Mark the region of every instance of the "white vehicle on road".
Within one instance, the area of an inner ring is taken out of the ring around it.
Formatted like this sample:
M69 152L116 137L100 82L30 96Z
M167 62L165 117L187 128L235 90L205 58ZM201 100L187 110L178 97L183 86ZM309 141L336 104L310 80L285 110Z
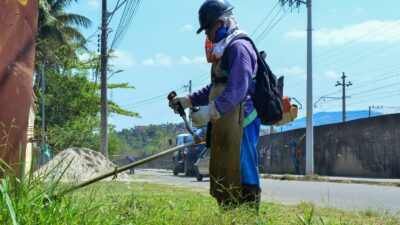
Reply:
M209 168L210 154L210 150L211 149L207 148L201 153L201 155L197 162L194 164L195 168L197 181L202 181L203 177L208 176L209 176Z

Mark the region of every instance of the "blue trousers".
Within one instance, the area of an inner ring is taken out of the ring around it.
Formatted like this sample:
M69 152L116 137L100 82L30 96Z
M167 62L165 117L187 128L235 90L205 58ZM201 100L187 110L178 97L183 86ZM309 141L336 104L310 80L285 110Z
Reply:
M260 182L258 168L258 156L256 147L259 135L260 127L260 120L261 119L257 118L244 128L241 146L241 154L240 158L241 168L241 180L242 184L251 185L258 185L259 187Z

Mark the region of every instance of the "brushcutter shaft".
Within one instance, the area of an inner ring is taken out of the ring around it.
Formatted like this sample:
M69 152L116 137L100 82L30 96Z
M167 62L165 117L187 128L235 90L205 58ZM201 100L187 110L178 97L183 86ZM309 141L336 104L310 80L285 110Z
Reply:
M116 167L114 171L111 171L102 175L89 180L75 186L64 191L57 195L57 196L61 196L68 193L91 184L109 177L114 176L119 173L146 163L156 159L174 152L183 149L187 147L190 147L196 144L195 142L190 142L185 144L177 146L154 155L148 157L122 167Z

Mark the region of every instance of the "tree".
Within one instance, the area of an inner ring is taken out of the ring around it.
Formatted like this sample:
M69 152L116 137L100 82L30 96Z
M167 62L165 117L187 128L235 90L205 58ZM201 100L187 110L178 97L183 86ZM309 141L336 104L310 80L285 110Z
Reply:
M185 129L183 124L163 124L161 125L151 125L143 129L137 129L133 128L129 129L123 129L117 132L117 135L120 140L121 146L121 155L138 156L144 154L154 154L166 149L170 148L170 141L171 139L174 146L177 134L186 133L188 132Z
M99 131L100 121L100 102L99 85L88 78L92 73L97 74L100 57L86 48L87 39L79 32L79 27L88 28L92 21L81 15L64 12L68 6L78 0L40 0L39 13L38 35L36 41L36 72L45 63L46 96L44 100L46 115L46 130L49 144L54 148L61 150L70 147L86 147L99 151L100 141ZM132 117L139 117L137 113L122 108L116 103L109 101L109 112ZM119 148L120 144L115 132L115 127L111 125L109 129L109 148L111 153ZM38 104L42 103L43 98L40 88L40 76L36 76L34 92L38 98ZM40 133L42 116L39 109L36 116L36 133ZM126 83L119 84L109 84L107 88L134 88ZM85 58L79 58L78 55L85 55Z
M46 123L49 144L59 150L63 150L69 147L86 147L95 150L99 150L100 142L100 138L99 134L100 128L100 120L99 116L100 108L100 101L99 86L88 79L88 68L84 65L91 64L83 62L81 65L76 65L73 71L67 75L60 73L57 69L50 68L45 71L45 80L47 80L45 101ZM122 108L114 102L109 101L109 112L132 117L140 117L137 113ZM110 126L109 134L109 145L110 153L113 154L120 146L119 141L116 137L114 126ZM120 84L110 84L110 88L134 88L124 83ZM37 131L41 128L41 112L39 111L36 118ZM40 100L43 97L38 92ZM70 71L73 69L64 69Z
M74 46L77 46L85 49L86 39L77 27L81 27L88 28L92 22L87 18L81 15L70 13L66 13L65 9L70 6L72 2L76 2L79 0L39 0L39 17L37 35L36 46L37 58L44 60L52 64L58 64L63 61L62 58L67 57L71 57L78 60ZM65 54L58 54L61 52Z

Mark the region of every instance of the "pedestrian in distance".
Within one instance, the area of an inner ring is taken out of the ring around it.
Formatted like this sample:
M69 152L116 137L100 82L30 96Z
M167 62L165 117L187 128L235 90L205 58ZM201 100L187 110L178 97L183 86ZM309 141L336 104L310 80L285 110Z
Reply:
M233 15L233 7L227 0L206 0L199 9L199 19L200 27L197 32L198 34L204 31L206 36L206 54L207 60L211 64L211 81L209 85L188 96L176 97L169 103L176 113L176 105L180 104L183 108L198 108L190 115L195 126L200 127L207 124L207 132L211 132L208 144L211 150L210 157L210 193L223 209L235 208L243 204L247 204L258 212L261 193L258 169L258 159L256 147L259 135L260 120L254 107L250 95L254 88L253 79L257 71L257 54L249 40L237 38L246 33L239 29L239 25Z

